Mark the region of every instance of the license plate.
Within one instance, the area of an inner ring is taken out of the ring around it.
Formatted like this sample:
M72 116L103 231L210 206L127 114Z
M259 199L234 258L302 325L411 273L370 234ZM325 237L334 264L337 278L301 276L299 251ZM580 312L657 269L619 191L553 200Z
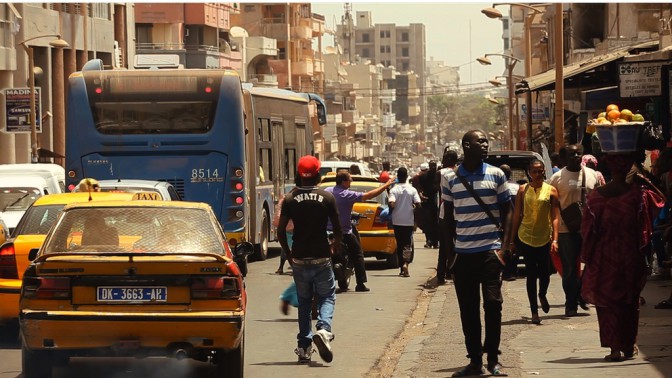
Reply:
M97 301L102 302L165 302L167 299L167 287L97 287Z

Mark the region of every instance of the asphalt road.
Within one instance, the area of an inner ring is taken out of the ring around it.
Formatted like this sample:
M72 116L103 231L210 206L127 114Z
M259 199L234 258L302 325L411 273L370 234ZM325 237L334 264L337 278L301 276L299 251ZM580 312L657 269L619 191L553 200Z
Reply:
M246 283L248 298L248 312L246 320L245 375L249 377L314 377L360 377L365 375L376 363L390 343L399 335L416 304L427 278L433 275L436 262L437 249L416 248L415 260L410 269L411 278L399 278L397 269L386 269L384 261L367 260L368 285L372 290L367 293L358 293L353 290L337 295L333 330L335 337L333 343L334 359L332 363L323 363L316 352L310 365L297 365L294 351L298 329L296 319L297 311L293 307L287 317L279 311L279 295L292 280L291 275L274 275L279 262L278 250L272 250L272 256L267 261L250 263ZM138 378L157 377L167 378L208 376L208 364L186 360L180 361L163 358L133 359L76 358L64 367L54 369L54 377ZM19 343L6 339L0 340L0 378L21 377L21 356ZM422 234L416 234L416 246L422 246Z

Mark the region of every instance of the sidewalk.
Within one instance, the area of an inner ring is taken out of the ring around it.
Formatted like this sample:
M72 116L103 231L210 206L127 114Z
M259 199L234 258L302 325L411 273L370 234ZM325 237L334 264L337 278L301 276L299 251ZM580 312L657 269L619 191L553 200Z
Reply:
M547 314L540 312L542 324L538 326L531 324L524 278L503 283L504 305L502 323L501 362L510 377L542 376L547 377L634 377L643 378L672 377L672 310L655 310L654 305L669 296L672 286L672 280L648 281L643 294L648 303L641 307L638 343L640 351L639 356L632 360L616 363L603 362L603 357L609 353L609 349L600 347L597 317L593 307L587 312L578 309L581 316L570 318L564 317L564 296L560 278L557 274L552 276L548 296L552 310ZM422 335L415 337L406 347L394 372L394 377L448 377L468 363L454 289L450 281L445 285L429 290L433 295L424 323Z

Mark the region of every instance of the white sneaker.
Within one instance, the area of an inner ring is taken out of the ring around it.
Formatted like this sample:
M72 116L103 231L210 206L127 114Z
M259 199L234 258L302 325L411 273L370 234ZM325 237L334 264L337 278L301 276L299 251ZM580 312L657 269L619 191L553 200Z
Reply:
M330 341L333 340L333 334L323 329L320 329L314 334L312 338L321 358L326 362L331 362L333 359L333 355L330 344Z
M298 363L301 364L307 364L311 362L311 356L313 351L311 347L305 348L296 347L295 352L298 356Z

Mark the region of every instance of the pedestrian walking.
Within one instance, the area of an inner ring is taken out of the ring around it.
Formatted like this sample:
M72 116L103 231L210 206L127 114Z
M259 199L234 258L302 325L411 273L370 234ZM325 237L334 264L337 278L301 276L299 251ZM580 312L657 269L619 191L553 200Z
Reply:
M454 257L454 253L451 253L448 257L448 244L453 244L453 241L449 241L445 239L447 234L445 231L446 225L445 226L443 201L439 200L439 226L438 230L439 240L439 249L437 265L437 285L443 285L449 277L449 268L452 263ZM457 152L446 147L443 154L442 161L442 168L437 174L437 181L440 188L441 178L448 170L455 170L458 157Z
M399 183L390 190L388 199L389 205L393 210L392 215L392 220L397 248L396 252L398 256L398 260L401 264L399 275L403 277L410 277L408 266L413 261L414 253L413 233L414 223L414 209L421 204L420 197L416 189L407 183L408 177L408 170L404 167L400 167L397 171L397 178Z
M558 236L559 198L557 190L552 186L544 182L545 176L545 169L542 161L536 159L531 161L528 170L528 174L531 179L529 184L521 185L516 196L512 225L512 234L509 240L516 240L509 247L524 257L526 277L526 288L531 311L531 322L535 324L542 324L538 312L537 296L544 314L549 312L550 306L546 296L550 281L550 252L557 253L558 244L557 240ZM537 293L537 280L540 284Z
M601 172L597 170L598 162L596 157L590 154L587 154L582 156L582 161L581 166L584 167L588 167L594 170L596 174L598 182L598 186L601 186L606 184L606 180Z
M503 274L503 280L508 281L515 281L519 272L517 268L519 259L519 255L513 251L512 258L508 260L504 269ZM498 167L504 172L507 180L506 184L508 188L511 195L512 207L518 193L519 187L520 189L520 184L512 180L512 171L511 167L507 164L502 164Z
M382 164L383 169L380 173L379 177L379 181L382 183L386 183L389 179L390 177L389 173L391 169L390 168L391 166L389 161L384 161Z
M455 373L452 377L462 377L483 374L483 352L487 353L487 369L494 376L505 375L498 359L501 334L501 316L503 299L501 291L501 276L504 263L502 244L507 244L508 240L501 240L509 229L510 219L510 194L506 184L506 178L502 170L484 162L489 147L487 135L482 130L473 130L466 133L461 140L465 158L457 170L447 170L441 179L441 190L444 209L446 240L455 242L448 245L449 250L454 250L456 257L452 268L456 293L458 300L463 333L470 363ZM481 335L480 294L482 290L485 325L485 339L482 344Z
M587 197L586 208L582 221L581 234L583 238L581 258L585 265L581 294L586 301L595 305L599 324L601 346L610 348L610 354L604 357L606 361L613 362L637 356L636 340L638 330L640 294L645 284L648 271L647 260L653 220L664 201L662 193L643 175L637 174L631 183L626 182L626 176L634 161L633 154L618 154L605 157L612 179L607 185L597 188Z
M352 177L350 173L346 171L339 171L336 176L336 185L325 189L335 197L336 205L338 209L340 224L343 234L343 242L346 246L349 259L353 264L355 272L356 284L355 291L360 292L367 292L371 290L365 285L367 278L364 261L363 251L358 237L352 232L351 215L354 203L359 202L363 202L376 197L382 193L394 183L394 180L390 179L384 184L367 192L361 192L350 190L352 181Z
M560 158L566 162L566 166L552 176L550 184L556 188L560 201L561 215L559 219L558 250L561 266L562 284L565 295L565 316L569 317L576 316L579 305L585 310L590 310L581 297L580 258L582 243L580 229L581 210L586 197L597 185L597 177L593 169L581 166L583 146L577 144L566 146Z
M423 248L438 248L438 191L439 187L436 181L437 171L437 162L432 160L428 164L428 168L424 175L420 176L417 190L421 199L420 212L422 219L423 230L426 238L426 242Z
M298 356L298 363L310 363L313 342L317 348L320 356L324 361L330 362L334 359L330 343L333 339L332 324L335 301L335 281L331 261L331 252L327 234L327 225L330 220L335 239L335 249L339 246L342 239L342 234L335 200L333 195L317 187L319 180L320 161L312 156L304 156L298 160L298 171L301 178L301 186L286 195L282 208L278 228L278 238L282 247L286 250L288 260L293 269L293 275L298 297L298 318L299 330L295 352ZM311 305L314 294L317 298L318 318L316 325L316 332L312 333ZM289 247L286 231L287 225L291 219L294 224L293 246Z
M281 199L277 203L274 210L273 226L277 229L279 222L282 206L284 202L285 195L282 195ZM281 253L279 266L275 273L280 275L284 274L284 266L287 259L287 255L285 249L281 247ZM294 226L291 219L286 227L286 231L289 249L292 247L293 239L293 232ZM300 176L297 171L295 175L295 187L289 190L291 192L300 186Z

